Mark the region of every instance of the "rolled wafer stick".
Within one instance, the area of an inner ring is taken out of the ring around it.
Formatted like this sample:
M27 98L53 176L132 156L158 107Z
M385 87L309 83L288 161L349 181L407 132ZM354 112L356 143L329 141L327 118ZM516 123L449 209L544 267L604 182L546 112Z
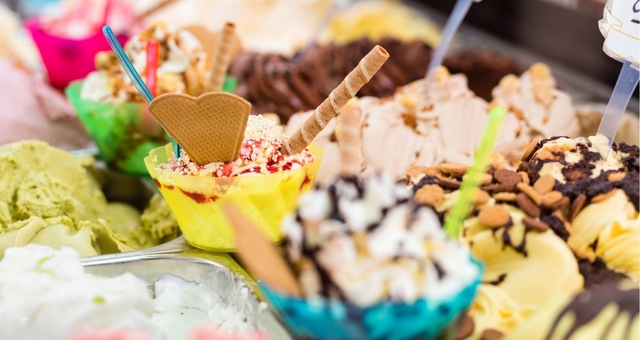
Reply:
M299 153L312 142L317 135L327 124L332 119L339 114L341 110L344 106L375 74L379 70L389 57L388 52L381 45L376 45L345 78L316 109L313 114L304 123L289 139L283 146L281 152L290 155Z
M226 22L220 33L216 53L212 57L211 74L207 90L210 91L220 91L222 88L225 76L231 60L231 54L234 42L235 26L232 22Z
M345 105L337 119L338 119L339 137L338 141L340 153L341 165L340 171L342 175L359 175L362 168L360 120L361 113L357 99L353 98Z

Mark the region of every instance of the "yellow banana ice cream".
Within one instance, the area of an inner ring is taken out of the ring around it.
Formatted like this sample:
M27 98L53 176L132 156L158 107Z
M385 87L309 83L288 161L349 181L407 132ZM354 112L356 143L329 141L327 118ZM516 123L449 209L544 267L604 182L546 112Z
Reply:
M469 312L475 323L474 336L481 337L484 332L508 333L534 311L545 303L558 297L579 292L583 288L584 279L580 272L577 260L566 242L568 224L562 214L570 202L558 193L552 193L552 183L545 187L537 186L539 191L535 189L526 173L519 173L496 164L491 166L482 180L482 186L475 199L472 215L464 221L462 238L476 258L485 264L485 270L478 298L473 302ZM412 167L408 173L409 181L413 186L415 198L420 203L434 207L444 219L458 198L461 181L467 170L467 166L459 163L444 163L431 167Z
M321 41L333 41L339 43L343 43L363 37L368 37L372 40L378 40L386 36L393 36L407 41L417 39L423 40L434 48L440 39L440 27L434 21L400 1L394 0L378 0L354 3L350 8L338 12L333 16L320 36Z
M509 294L497 286L488 284L481 284L477 294L469 310L468 315L472 317L474 324L474 333L473 337L480 337L483 331L489 329L505 334L521 323L531 314L532 310L524 308L510 297Z
M527 227L522 220L527 216L517 208L507 205L486 204L480 208L480 217L472 217L463 224L468 233L464 236L474 256L486 264L484 282L496 285L506 292L525 309L534 309L546 301L564 293L578 292L583 287L583 279L579 272L577 262L573 254L565 242L554 234L552 230L538 231ZM510 221L499 227L486 225L481 221L485 211L497 211L499 207L509 213Z

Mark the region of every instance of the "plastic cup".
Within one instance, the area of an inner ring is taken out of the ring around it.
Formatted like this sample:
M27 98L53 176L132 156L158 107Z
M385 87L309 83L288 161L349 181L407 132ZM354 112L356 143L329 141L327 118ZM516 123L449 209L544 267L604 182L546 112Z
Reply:
M107 103L81 99L80 93L82 85L82 81L74 81L65 91L67 97L76 111L80 120L98 148L101 159L107 163L112 169L133 175L148 176L147 168L144 163L144 159L152 149L165 145L169 140L159 124L145 110L146 106L142 103Z
M31 33L33 40L39 51L51 85L56 88L63 89L71 82L83 78L95 69L94 60L96 53L102 51L109 51L110 47L100 30L96 30L95 34L82 39L72 39L51 35L42 28L39 19L31 19L25 22L26 29ZM118 35L117 38L123 45L129 37L125 35Z
M192 246L209 251L234 251L233 227L226 218L222 208L225 202L232 202L256 225L271 242L278 243L282 239L280 224L283 217L294 209L301 194L311 187L319 168L323 152L321 148L313 144L308 146L315 160L301 168L264 175L248 175L233 177L220 177L180 175L168 170L162 170L157 167L173 156L171 143L162 147L153 149L144 160L148 171L165 200L172 209L185 238Z
M289 330L299 338L310 339L434 339L444 332L470 305L474 298L481 279L481 270L473 282L459 291L455 296L439 301L431 301L427 299L421 299L411 304L388 301L384 301L369 307L361 307L336 300L322 298L310 299L301 299L283 295L261 283L261 288L269 304L280 316ZM473 261L481 269L481 265L478 261Z

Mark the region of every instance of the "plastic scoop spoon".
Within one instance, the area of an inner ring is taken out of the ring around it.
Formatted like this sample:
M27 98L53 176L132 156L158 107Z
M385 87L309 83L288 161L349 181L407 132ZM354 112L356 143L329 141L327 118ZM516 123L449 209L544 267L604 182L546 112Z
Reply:
M479 145L476 152L472 163L462 181L458 198L451 210L445 221L444 230L451 237L456 239L460 236L463 222L470 213L475 197L479 189L482 177L486 170L492 150L503 120L506 114L506 109L496 106L490 112L488 122Z
M154 98L153 94L145 84L129 59L119 42L116 38L112 30L109 26L103 26L103 33L107 41L125 72L132 82L135 88L147 105L149 105ZM169 136L169 139L172 145L175 157L180 157L180 152L181 148L175 140Z
M336 14L342 10L347 8L359 0L333 0L330 7L313 31L307 44L301 51L305 51L311 48L316 42L322 32L327 26L331 20Z
M640 32L638 28L640 21L640 17L638 13L638 1L634 6L630 5L635 1L620 1L608 0L603 11L603 18L598 21L599 28L605 39L603 45L603 51L612 58L624 63L600 123L597 133L603 135L608 138L610 150L624 114L627 105L638 83L639 77L640 53Z
M435 77L435 72L430 71L437 69L442 63L445 54L448 49L453 37L457 31L462 21L466 15L471 5L474 0L458 0L446 24L439 43L428 66L425 76L427 80L427 90L429 89Z
M598 129L597 134L601 134L607 137L609 141L609 147L611 147L629 101L639 83L640 71L628 60L623 63L622 68L609 101L606 107Z
M236 206L231 203L226 203L223 208L225 214L235 229L235 241L238 251L238 255L241 260L247 267L251 273L279 291L296 297L302 295L300 288L294 275L289 268L283 257L278 252L274 245L269 242L266 238L253 223L248 220Z

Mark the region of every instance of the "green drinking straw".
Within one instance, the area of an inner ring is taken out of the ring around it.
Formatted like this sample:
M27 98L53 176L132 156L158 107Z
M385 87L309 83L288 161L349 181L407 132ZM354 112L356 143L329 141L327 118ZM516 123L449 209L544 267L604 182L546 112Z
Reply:
M506 114L506 110L502 107L496 106L489 112L489 119L479 146L474 156L472 164L463 179L461 185L458 199L454 204L450 212L445 220L444 229L449 236L456 239L460 236L463 222L470 213L477 192L478 192L482 177L486 170L495 141L503 120Z

